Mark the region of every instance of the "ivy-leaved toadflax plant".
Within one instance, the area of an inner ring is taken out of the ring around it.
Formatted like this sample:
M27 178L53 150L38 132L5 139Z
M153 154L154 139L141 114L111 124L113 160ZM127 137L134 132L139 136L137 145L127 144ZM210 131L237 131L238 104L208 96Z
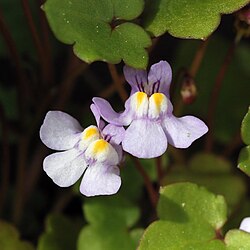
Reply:
M43 163L43 167L48 176L58 185L62 187L67 187L72 185L83 175L80 187L80 192L86 196L105 195L110 195L115 193L119 190L121 183L120 173L118 165L122 158L122 149L120 144L125 131L123 127L118 127L114 125L107 125L101 120L96 108L92 103L91 108L97 122L97 126L91 125L83 130L78 121L71 116L61 111L49 111L46 116L40 130L40 137L43 143L48 147L54 150L62 151L50 155L45 158Z
M160 156L166 151L168 143L177 148L186 148L190 146L192 142L204 135L209 130L204 122L193 116L186 116L178 118L173 115L173 107L170 101L169 89L172 77L172 71L170 65L165 61L161 61L152 66L148 74L143 70L139 70L126 66L124 68L124 74L127 81L131 87L131 94L125 104L125 111L121 113L116 113L111 106L106 100L96 97L92 99L98 109L103 119L111 124L121 126L127 126L124 137L122 141L122 146L124 150L133 155L140 158L152 158Z

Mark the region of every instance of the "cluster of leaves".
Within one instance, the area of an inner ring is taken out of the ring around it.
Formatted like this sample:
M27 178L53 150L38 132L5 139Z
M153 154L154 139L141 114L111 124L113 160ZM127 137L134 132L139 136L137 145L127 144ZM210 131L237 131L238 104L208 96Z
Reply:
M127 1L115 0L96 1L88 0L83 1L71 0L47 0L43 7L46 13L49 23L57 38L64 43L74 45L74 51L77 56L88 63L98 60L106 61L112 63L117 63L123 60L127 64L136 68L146 68L148 61L148 55L145 49L151 45L150 33L153 37L157 37L168 31L171 35L182 38L190 38L203 39L209 36L216 28L219 24L220 20L220 14L233 12L249 2L246 0L224 0L219 2L215 0L197 1L175 0L171 1L167 0L147 1L145 5L143 0L125 0Z
M222 195L215 195L204 188L191 183L186 182L168 185L160 190L160 197L157 209L159 219L151 224L145 231L142 228L134 227L140 216L139 209L126 199L119 197L97 198L86 200L83 210L88 224L80 230L78 225L63 216L55 215L50 215L47 220L46 232L42 234L37 245L39 250L59 250L74 249L83 250L87 249L98 250L106 249L109 250L117 249L134 250L139 243L139 250L149 250L168 249L172 250L191 249L236 250L240 249L245 250L249 249L250 245L250 234L237 229L230 230L224 235L222 235L222 228L227 219L227 208L225 200ZM12 226L1 221L0 229L0 243L1 249L34 249L29 243L23 242L18 239L18 234Z

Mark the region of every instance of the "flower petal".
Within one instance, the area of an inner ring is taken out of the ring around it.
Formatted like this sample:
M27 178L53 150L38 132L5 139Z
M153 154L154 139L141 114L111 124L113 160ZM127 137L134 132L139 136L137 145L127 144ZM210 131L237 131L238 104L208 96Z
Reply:
M102 132L105 137L105 140L109 141L111 143L118 144L116 145L120 144L124 137L125 131L125 129L123 127L114 125L112 124L108 124L103 130Z
M40 129L40 137L43 143L48 147L55 150L67 150L73 148L76 143L78 142L80 135L79 133L83 130L78 121L71 116L63 112L59 111L49 111L46 116L42 125Z
M86 163L83 155L80 151L73 149L66 151L52 154L48 156L44 159L43 166L44 171L46 172L48 176L52 179L54 183L61 187L67 187L73 185L81 176L86 168L87 164Z
M89 166L84 175L80 186L80 192L85 195L87 196L106 195L111 195L116 193L119 189L121 185L121 179L119 175L119 168L116 166L108 166L100 164L96 164Z
M172 78L172 71L170 66L168 62L166 61L159 61L161 62L155 64L151 66L148 76L148 87L150 90L151 91L148 90L149 94L151 94L159 92L165 94L169 99L169 90Z
M146 71L133 68L130 67L125 65L123 69L124 74L126 81L130 84L131 88L131 95L138 91L140 92L144 92L144 90L147 84L147 73Z
M130 99L127 100L125 104L125 111L122 113L118 113L114 111L110 104L106 100L102 98L94 97L92 100L96 106L102 118L108 122L115 125L121 126L130 124L132 120L132 112L130 112L129 103L128 103Z
M239 229L244 231L250 233L250 217L247 217L243 219L240 225L240 228Z
M105 123L102 119L101 121L101 117L98 109L95 105L96 104L92 104L91 103L90 108L95 118L98 128L101 130L104 128L105 124Z
M124 139L122 142L123 149L129 153L137 157L142 158L152 158L157 157L161 155L166 151L167 147L167 139L161 126L156 122L144 119L139 120L134 120L131 124L126 130Z
M89 163L90 162L97 162L110 165L117 165L119 162L119 157L117 152L110 143L109 143L103 139L100 139L95 141L90 144L85 152L85 156Z
M168 142L172 145L177 148L185 148L189 147L192 143L194 141L199 138L206 133L207 133L208 129L204 122L197 118L193 116L187 116L179 118L176 117L172 115L170 116L164 120L163 124L164 130L167 136L168 140Z

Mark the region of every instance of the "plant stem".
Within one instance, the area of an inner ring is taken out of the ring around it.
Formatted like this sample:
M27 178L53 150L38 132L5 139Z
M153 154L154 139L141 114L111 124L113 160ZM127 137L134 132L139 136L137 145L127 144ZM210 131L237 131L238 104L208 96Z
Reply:
M46 54L43 47L41 42L35 25L34 22L30 8L28 0L21 0L22 5L25 17L26 17L28 24L32 37L37 53L40 63L41 64L43 81L44 83L48 83L50 79L48 78L50 78L48 73L50 72L48 65L48 63L45 56Z
M42 42L45 53L44 54L46 62L48 63L47 70L49 70L48 74L49 76L50 82L53 83L54 81L54 71L53 65L52 52L50 40L50 31L47 20L45 14L45 12L41 10L41 7L44 2L44 0L38 0L37 3L37 5L39 13L41 30L42 38Z
M119 76L116 69L115 65L111 64L108 64L108 67L113 80L113 83L120 97L123 102L128 98L127 92L125 90L123 86L123 82Z
M190 67L188 71L188 74L193 78L195 78L197 73L199 69L205 54L209 41L209 39L205 39L207 40L201 42L197 49L193 59ZM183 109L183 102L181 98L180 99L180 95L178 92L178 100L175 106L175 113L176 115L180 115ZM183 70L179 71L179 74L184 73L183 72ZM182 78L183 78L183 74L182 74ZM177 81L179 78L178 76ZM194 83L195 85L195 80Z
M193 77L195 77L199 69L205 54L209 42L209 38L205 39L207 40L201 42L197 50L193 60L189 69L189 74Z
M2 172L1 176L0 203L0 214L1 214L4 208L5 199L8 189L9 185L10 169L10 157L9 138L9 130L5 114L3 107L0 104L0 118L2 126Z
M131 156L132 160L134 161L135 167L136 167L138 171L141 175L143 179L149 196L151 204L152 204L153 208L156 208L157 203L158 199L158 194L155 190L150 179L140 162L136 157Z
M158 183L159 187L161 185L161 181L164 175L164 171L162 165L162 158L161 156L156 158L155 157L157 172L158 179Z
M11 60L13 60L17 74L18 78L17 84L18 98L18 102L20 121L24 121L24 115L26 107L27 93L27 88L28 90L26 76L23 71L22 68L21 63L16 46L11 34L8 29L5 23L1 8L0 9L0 32L2 33L4 41L6 44Z
M237 133L227 145L228 145L224 150L222 153L222 154L224 157L228 157L237 149L243 144L241 137L241 133L239 132L238 132Z
M205 150L209 153L212 149L214 138L214 123L216 107L218 100L220 92L225 75L226 71L227 71L228 67L232 60L234 52L235 52L236 44L234 41L229 48L226 55L222 65L217 75L213 88L211 96L208 107L208 115L207 122L209 129L207 136L206 135Z
M68 190L70 191L65 192L64 191L60 197L59 196L51 210L51 213L61 213L68 204L72 199L74 196L74 192L73 194L72 190Z
M15 190L16 190L14 203L13 210L13 221L17 224L18 224L21 218L22 210L23 206L24 190L25 192L24 185L25 184L24 180L26 176L26 171L25 171L27 160L28 149L29 139L25 135L21 135L19 140L18 151L18 163L17 170L16 185Z

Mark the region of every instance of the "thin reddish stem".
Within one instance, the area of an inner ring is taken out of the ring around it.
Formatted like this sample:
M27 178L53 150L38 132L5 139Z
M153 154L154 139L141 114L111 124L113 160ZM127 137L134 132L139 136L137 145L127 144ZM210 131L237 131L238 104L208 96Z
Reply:
M157 172L158 179L158 183L159 187L161 185L161 181L164 175L164 172L162 164L162 158L161 156L156 158L155 157Z
M195 78L198 71L201 65L203 59L205 55L209 41L209 39L206 40L201 42L197 49L193 59L190 67L187 73L192 77ZM178 100L175 106L175 114L177 115L181 114L183 107L183 102L181 98L180 99L180 95L178 92ZM179 74L182 74L182 79L184 75L183 73L183 70L181 70L180 69ZM178 76L177 81L179 78ZM195 80L194 83L195 85Z
M125 89L124 90L123 82L117 72L115 65L111 64L108 64L108 67L113 80L113 83L122 101L125 101L128 97L128 95Z
M21 63L15 43L9 30L5 22L3 17L1 7L0 10L0 32L2 33L4 41L6 45L11 59L14 63L15 65L15 69L17 73L18 79L17 84L18 98L18 102L20 121L24 121L24 116L27 97L27 82L26 77L22 69Z
M150 200L153 207L156 208L156 207L158 200L158 194L155 190L149 177L143 167L138 159L132 156L131 155L133 162L134 160L135 166L136 168L143 178Z
M206 137L205 148L206 151L210 152L212 149L214 138L214 124L216 107L218 102L219 95L221 90L224 78L229 65L231 62L235 51L236 45L234 41L229 48L226 55L222 65L217 75L213 88L208 108L208 115L207 122L209 129L209 131Z
M202 41L197 50L193 60L190 67L189 72L189 74L193 77L195 77L199 69L205 54L209 42L209 38L204 41Z
M227 145L227 146L222 153L222 154L224 157L228 157L238 149L243 143L241 137L241 133L239 132L237 132L237 134L233 136L232 140Z
M48 65L45 54L47 54L45 52L36 28L32 15L28 0L21 0L22 5L24 13L28 23L28 26L30 30L32 37L37 53L41 65L42 71L43 81L46 83L48 83L50 79L49 78L49 70L50 72Z

